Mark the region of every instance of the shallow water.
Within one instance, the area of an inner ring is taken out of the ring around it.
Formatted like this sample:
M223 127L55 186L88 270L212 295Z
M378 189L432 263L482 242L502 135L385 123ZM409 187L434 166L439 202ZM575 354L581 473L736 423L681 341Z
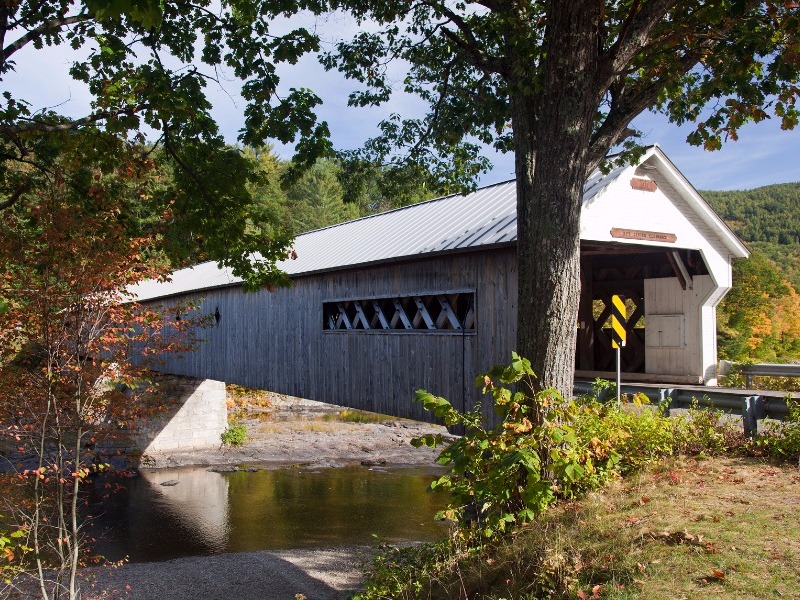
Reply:
M445 505L445 496L427 492L427 486L436 474L430 469L379 469L356 466L314 471L292 468L251 472L216 473L203 468L142 470L141 477L123 480L125 488L104 497L104 482L98 481L91 499L90 512L94 514L88 534L97 539L95 550L110 560L119 560L126 556L133 562L158 561L181 557L262 550L373 544L377 541L426 541L441 538L446 532L445 526L434 521L434 514Z

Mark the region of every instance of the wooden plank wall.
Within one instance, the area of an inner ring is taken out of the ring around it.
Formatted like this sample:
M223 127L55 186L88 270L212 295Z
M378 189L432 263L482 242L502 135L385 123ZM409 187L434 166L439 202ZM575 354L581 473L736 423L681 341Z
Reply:
M195 351L183 357L169 357L161 370L176 374L214 379L376 412L429 421L431 416L412 401L414 391L421 388L447 398L458 407L471 406L481 396L473 384L476 374L487 371L492 365L510 360L516 329L517 284L515 248L505 248L295 278L292 288L246 294L238 287L222 288L184 296L170 302L191 299L198 303L203 314L213 314L218 307L221 321L200 333L207 340ZM475 289L477 320L475 333L323 331L322 305L325 301L398 295L402 296Z
M653 374L678 375L690 375L702 378L705 374L707 365L702 364L703 358L702 349L704 344L716 344L714 337L704 340L704 328L701 319L703 303L716 286L709 274L693 277L693 289L683 290L677 278L646 279L644 283L645 287L645 324L652 315L683 315L684 322L685 346L661 348L648 337L646 352L646 372ZM652 328L645 326L646 336L656 335Z

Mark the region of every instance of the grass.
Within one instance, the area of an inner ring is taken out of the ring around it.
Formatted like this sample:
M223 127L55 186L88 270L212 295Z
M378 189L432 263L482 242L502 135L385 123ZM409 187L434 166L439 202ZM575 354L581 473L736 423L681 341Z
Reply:
M339 412L306 418L284 421L277 423L270 423L270 413L259 413L254 417L263 423L258 428L258 433L273 433L286 431L305 432L317 432L322 433L338 431L337 423L369 424L380 423L390 420L399 420L398 418L386 415L358 410L346 409Z
M350 423L379 423L391 420L399 420L399 418L387 415L365 411L352 409L346 409L336 414L323 416L323 420L329 421L331 420Z
M391 595L400 598L449 598L528 599L541 598L682 599L712 597L741 598L800 598L800 469L793 466L775 466L753 459L718 457L704 460L670 459L577 502L559 506L515 534L513 538L462 554L452 550L424 573L415 572L412 559L408 581L417 581L417 592Z
M640 570L640 576L633 581L644 598L687 598L705 595L721 595L731 597L770 598L779 597L800 598L800 474L796 467L778 467L747 459L714 459L702 461L686 460L669 463L656 470L638 476L636 481L621 487L616 496L621 515L608 518L615 538L630 542L630 550L624 558L628 570Z
M319 420L296 420L292 421L274 422L276 423L267 422L260 424L257 429L257 432L262 434L296 432L295 433L307 432L322 433L333 433L340 430L336 424Z

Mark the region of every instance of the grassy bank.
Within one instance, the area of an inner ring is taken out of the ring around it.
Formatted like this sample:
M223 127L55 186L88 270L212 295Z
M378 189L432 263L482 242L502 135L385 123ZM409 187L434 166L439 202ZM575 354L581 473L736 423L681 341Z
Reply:
M529 362L514 353L512 362L479 377L501 421L489 426L480 410L461 412L445 399L419 390L416 399L449 425L463 425L467 433L443 449L437 460L451 469L431 484L431 488L448 490L451 500L440 516L453 522L452 536L438 544L400 550L388 549L374 560L366 576L363 600L394 598L489 599L586 598L693 598L708 594L742 598L800 597L800 506L800 468L800 406L790 401L787 421L764 425L756 439L745 438L741 426L718 410L693 407L685 414L670 416L638 394L619 405L600 401L595 393L581 398L563 398L556 390L537 390ZM444 441L436 436L425 436L411 443L435 447Z
M795 466L769 464L758 459L716 457L702 460L687 458L669 459L610 485L606 490L590 494L579 501L559 505L505 539L469 549L455 541L412 549L386 551L373 565L370 598L515 598L653 598L674 599L710 596L734 598L800 598L800 470Z

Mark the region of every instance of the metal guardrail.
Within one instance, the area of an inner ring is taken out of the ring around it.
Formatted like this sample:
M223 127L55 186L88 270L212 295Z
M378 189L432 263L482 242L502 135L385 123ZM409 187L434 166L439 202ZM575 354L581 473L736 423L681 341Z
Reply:
M746 364L742 366L742 372L745 377L746 387L751 388L753 384L753 378L757 376L786 377L800 377L800 364L777 364L764 363L760 364Z
M785 420L788 416L790 393L775 391L758 391L729 388L689 386L675 387L652 384L630 384L622 383L621 393L631 395L642 392L652 402L664 406L668 412L677 409L688 409L694 405L718 409L729 414L742 415L744 434L753 438L758 432L758 421L765 419ZM583 395L592 390L593 382L577 380L574 385L574 394Z

